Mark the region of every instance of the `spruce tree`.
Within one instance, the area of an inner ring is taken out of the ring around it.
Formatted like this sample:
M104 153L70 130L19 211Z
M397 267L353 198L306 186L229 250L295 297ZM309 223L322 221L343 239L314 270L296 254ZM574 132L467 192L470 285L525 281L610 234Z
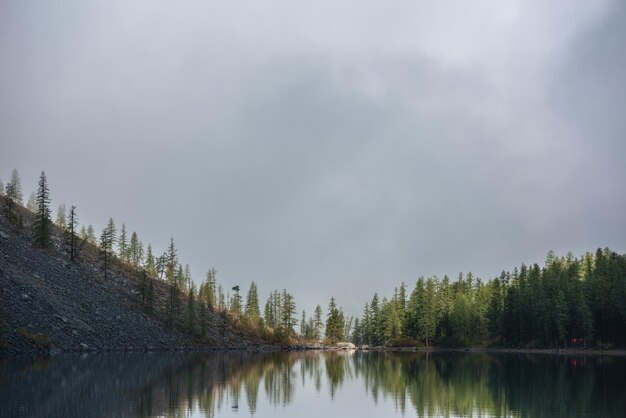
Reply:
M51 226L52 222L50 218L50 199L46 176L42 170L40 177L36 198L37 210L33 225L33 241L34 245L40 248L44 248L48 247L51 241Z
M158 276L157 275L156 267L154 258L151 245L149 243L148 245L146 255L144 268L145 268L149 276L154 277Z
M141 243L138 238L137 233L133 230L131 237L128 249L129 259L131 263L132 263L134 267L138 267L141 263L143 258L143 247Z
M258 325L260 318L260 310L258 297L258 293L256 283L252 280L249 290L247 294L245 310L245 316L249 323L254 326Z
M146 311L148 312L152 312L153 308L154 300L154 288L153 279L149 278L147 282L147 286L146 305Z
M199 305L199 317L200 337L203 338L206 336L207 315L207 311L206 304L204 296L204 285L201 285L198 292L197 301Z
M302 312L300 324L300 334L301 338L305 338L305 337L307 333L307 327L306 314L305 310L302 310Z
M116 230L114 222L112 218L109 218L108 224L103 230L100 239L100 250L103 261L102 267L104 273L104 277L107 278L110 267L111 260L113 255L113 249L116 239Z
M344 340L344 328L345 324L339 309L337 308L335 298L331 297L328 310L326 325L326 332L325 336L326 340L330 343L335 343Z
M67 217L65 236L66 243L71 262L72 261L75 261L77 257L78 251L78 237L76 231L78 224L78 220L76 212L76 206L71 206L70 211Z
M318 304L315 309L313 318L314 326L313 338L318 341L321 340L323 324L322 315L322 309L320 305Z
M189 287L188 293L187 310L187 329L189 333L193 334L195 327L195 311L194 306L195 300L195 287L192 282Z
M147 283L148 279L146 270L142 269L140 273L139 291L140 291L141 296L141 300L142 306L146 307L145 306L146 295L147 287Z
M294 334L293 328L298 322L296 315L297 315L297 311L295 301L293 296L286 291L286 289L283 289L281 297L281 302L282 302L280 319L281 319L280 329L283 336L288 338L290 335Z
M168 317L170 325L170 328L173 328L174 313L177 305L178 293L178 283L176 275L176 269L178 262L177 250L176 249L173 238L171 238L167 251L164 255L165 257L164 261L166 273L166 278L170 288L168 312Z
M2 198L4 198L4 205L3 207L4 215L7 221L14 226L18 224L17 219L18 221L15 198L14 197L15 191L13 184L9 182L6 186L6 195Z

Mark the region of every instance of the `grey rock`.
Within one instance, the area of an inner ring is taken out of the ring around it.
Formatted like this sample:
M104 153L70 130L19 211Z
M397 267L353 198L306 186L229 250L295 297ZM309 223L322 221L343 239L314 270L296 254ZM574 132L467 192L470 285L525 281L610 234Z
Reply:
M87 344L81 342L79 345L81 349L86 350L89 348Z

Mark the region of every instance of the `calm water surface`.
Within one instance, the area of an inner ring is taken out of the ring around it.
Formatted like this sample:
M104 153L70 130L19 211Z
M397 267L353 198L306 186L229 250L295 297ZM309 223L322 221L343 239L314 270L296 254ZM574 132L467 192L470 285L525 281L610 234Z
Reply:
M0 417L250 417L468 417L626 417L626 357L571 357L567 356L458 353L306 353L112 354L61 355L50 359L13 359L0 362Z

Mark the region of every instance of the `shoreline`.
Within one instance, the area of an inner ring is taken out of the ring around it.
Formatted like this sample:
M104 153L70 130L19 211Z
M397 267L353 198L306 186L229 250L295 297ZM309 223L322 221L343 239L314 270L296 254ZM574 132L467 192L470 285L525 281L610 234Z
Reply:
M0 360L5 360L13 358L26 356L47 357L53 357L64 354L72 354L141 353L187 353L244 352L253 353L317 351L324 352L396 352L431 353L471 353L504 354L542 355L565 356L602 356L619 357L626 356L626 349L608 349L604 350L597 348L582 349L578 348L568 349L551 349L547 348L535 349L494 347L490 348L484 347L464 347L460 348L442 347L360 347L348 348L335 346L315 345L259 345L257 346L239 347L235 346L229 347L167 347L151 348L127 347L100 349L73 349L67 350L55 349L43 351L9 352L0 353Z

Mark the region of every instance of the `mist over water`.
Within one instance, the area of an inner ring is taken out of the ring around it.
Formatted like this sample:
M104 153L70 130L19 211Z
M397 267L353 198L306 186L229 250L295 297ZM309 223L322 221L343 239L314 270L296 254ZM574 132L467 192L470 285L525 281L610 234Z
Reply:
M622 357L583 357L539 355L481 354L473 353L292 352L288 353L99 354L63 355L46 359L11 359L0 363L0 417L101 417L105 416L230 417L279 417L284 416L313 417L353 416L358 417L402 416L437 417L459 416L506 417L619 417L626 409L626 388L620 381L626 371L626 359Z

